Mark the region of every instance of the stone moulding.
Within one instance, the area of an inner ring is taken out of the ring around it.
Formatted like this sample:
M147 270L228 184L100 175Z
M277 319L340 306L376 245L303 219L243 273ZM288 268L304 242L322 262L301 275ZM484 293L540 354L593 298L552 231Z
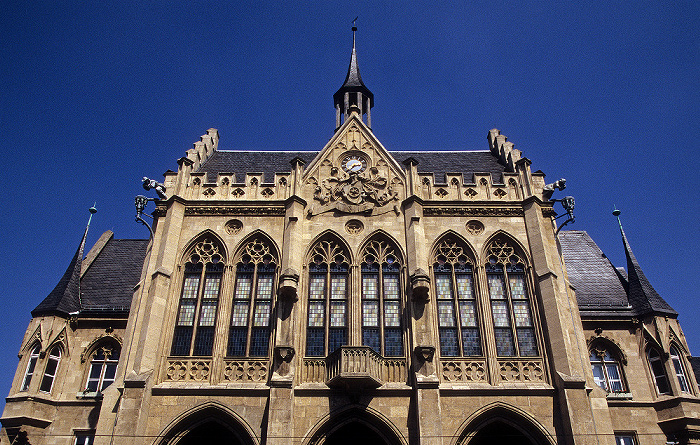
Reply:
M253 206L227 206L223 207L215 206L188 206L185 210L185 216L192 216L216 215L233 216L247 215L256 216L285 216L285 208L281 206L279 207L271 207L267 206L263 207Z
M494 208L472 207L423 207L423 216L507 216L524 216L524 211L520 208Z

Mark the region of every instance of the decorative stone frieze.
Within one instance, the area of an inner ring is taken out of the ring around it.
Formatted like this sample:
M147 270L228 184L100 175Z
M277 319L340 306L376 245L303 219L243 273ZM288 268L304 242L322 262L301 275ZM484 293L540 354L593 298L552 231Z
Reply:
M498 360L499 369L498 374L499 383L522 382L526 383L535 382L545 382L545 375L543 362L541 359L533 358L531 359L520 359Z
M441 362L441 378L443 382L487 382L486 364L485 360L450 360Z
M244 382L263 383L267 381L268 373L268 361L252 360L224 360L223 381L226 382Z
M185 216L201 216L212 215L235 216L243 215L260 216L285 216L285 208L281 206L279 207L271 207L267 206L263 207L253 206L245 206L235 207L227 206L223 207L215 206L190 206L185 208Z
M423 207L423 214L426 216L523 216L525 212L520 208L495 208L473 207Z
M184 381L204 383L209 383L211 371L211 359L179 359L171 358L167 360L164 380L173 382Z

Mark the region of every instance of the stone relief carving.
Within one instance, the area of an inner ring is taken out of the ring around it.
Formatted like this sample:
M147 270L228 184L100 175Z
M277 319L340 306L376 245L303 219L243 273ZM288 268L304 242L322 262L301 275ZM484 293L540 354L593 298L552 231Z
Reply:
M317 202L310 207L309 214L313 216L330 211L335 210L347 213L358 213L369 212L373 215L378 215L394 211L399 215L398 202L398 192L393 182L390 185L388 179L380 174L378 169L373 167L364 172L350 170L346 173L341 173L340 169L333 167L330 171L330 176L319 183L314 180L309 182L315 183L314 198Z

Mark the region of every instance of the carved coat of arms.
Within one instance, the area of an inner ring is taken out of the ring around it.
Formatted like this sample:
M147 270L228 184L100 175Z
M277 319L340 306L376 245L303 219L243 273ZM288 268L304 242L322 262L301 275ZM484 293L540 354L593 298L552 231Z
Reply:
M315 215L334 210L351 213L371 212L371 216L387 213L394 210L398 216L399 212L396 202L398 198L398 192L392 188L385 177L380 176L376 168L371 168L365 173L350 171L342 177L338 176L339 170L334 167L330 177L323 180L315 186L314 197L316 201L309 210L309 214Z

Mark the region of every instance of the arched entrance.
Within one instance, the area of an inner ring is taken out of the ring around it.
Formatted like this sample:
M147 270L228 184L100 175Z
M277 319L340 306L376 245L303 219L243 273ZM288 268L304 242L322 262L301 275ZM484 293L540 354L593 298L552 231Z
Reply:
M389 443L373 429L363 423L357 422L353 422L345 425L332 432L326 439L324 443L326 445L355 445L359 444L366 445L389 445Z
M543 426L531 415L515 407L499 402L483 407L464 422L462 431L456 445L484 445L495 444L524 445L554 445L556 442Z
M502 422L493 422L478 430L471 438L468 442L463 442L464 445L483 445L498 444L521 445L539 445L520 430L512 426Z
M251 431L240 417L223 407L212 404L207 404L184 413L167 428L159 445L253 445L257 442L252 440Z
M217 422L210 421L201 424L193 428L177 441L177 445L197 445L201 444L214 445L242 445L234 433L223 425Z

